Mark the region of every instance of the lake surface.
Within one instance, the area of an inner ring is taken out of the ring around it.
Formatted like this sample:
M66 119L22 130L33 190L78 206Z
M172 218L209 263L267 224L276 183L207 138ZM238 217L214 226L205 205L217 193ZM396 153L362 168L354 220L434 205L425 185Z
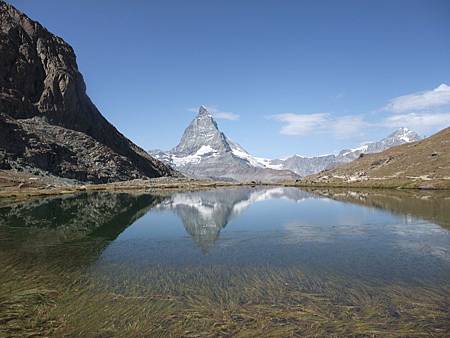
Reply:
M245 336L369 335L374 336L450 336L450 192L316 189L308 191L280 187L258 188L244 187L169 194L82 193L78 195L21 201L0 201L0 336L48 335L53 336Z

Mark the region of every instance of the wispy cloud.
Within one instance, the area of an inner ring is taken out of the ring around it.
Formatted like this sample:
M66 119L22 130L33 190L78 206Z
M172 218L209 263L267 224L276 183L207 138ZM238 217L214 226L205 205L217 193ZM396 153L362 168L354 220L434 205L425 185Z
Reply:
M422 133L426 133L438 129L450 126L450 86L443 84L431 90L415 93L394 98L389 100L387 104L377 111L377 120L373 120L373 114L362 114L339 116L334 116L329 113L297 114L293 113L271 115L270 118L283 123L279 133L285 135L296 135L303 136L321 133L328 133L337 138L350 138L356 135L363 136L367 128L378 128L391 129L401 127L407 127Z
M217 106L205 106L206 108L211 114L215 119L219 119L226 120L235 121L240 119L240 115L237 114L232 112L228 112L220 110ZM193 112L197 112L199 108L189 108L188 111Z
M382 109L382 110L391 114L382 120L381 125L385 127L398 127L405 126L421 132L426 132L436 128L443 128L450 125L450 86L444 83L433 89L429 90L402 96L391 99Z
M222 112L218 111L220 112L211 112L213 116L217 119L232 120L232 121L239 120L240 116L240 115L230 112Z
M345 138L354 136L355 133L359 133L367 124L361 116L352 116L350 115L335 117L328 113L302 114L287 113L285 114L279 114L271 116L270 118L284 123L280 131L281 134L288 135L306 135L315 133L332 132L337 138Z
M450 86L442 83L441 85L431 90L411 94L397 97L392 99L384 106L383 110L389 112L396 114L402 114L411 112L430 111L450 104Z
M319 129L329 118L329 114L325 113L309 114L302 114L287 113L283 114L279 114L271 116L272 119L286 123L282 127L280 133L286 135L304 135L308 134L313 131Z
M421 132L426 132L434 128L442 128L446 127L450 125L450 113L409 113L407 114L396 114L385 118L382 122L382 126L387 127L407 127L414 130Z
M330 127L338 138L350 138L356 135L364 135L365 128L370 126L370 123L364 120L364 117L361 115L346 115L348 116L343 116L330 120Z

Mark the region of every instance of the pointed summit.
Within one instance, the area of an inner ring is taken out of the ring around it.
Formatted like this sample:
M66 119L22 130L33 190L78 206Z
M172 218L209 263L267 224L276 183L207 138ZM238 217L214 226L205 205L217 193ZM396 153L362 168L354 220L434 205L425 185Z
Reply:
M419 134L405 127L400 127L392 133L386 138L381 141L388 141L392 142L393 145L400 145L398 144L413 142L421 140L421 138Z
M211 116L211 115L207 108L203 105L201 105L199 109L198 115L200 116L205 115Z
M179 144L175 148L170 151L173 153L182 156L186 156L196 154L201 148L201 152L207 149L212 152L224 152L231 151L228 141L223 133L219 129L211 114L206 107L202 105L199 109L198 115L194 118L190 124L185 130Z
M198 115L191 122L184 132L178 145L172 149L165 153L160 151L152 151L153 155L179 170L183 173L191 177L206 178L210 178L222 180L251 181L257 179L262 181L271 182L286 180L294 180L300 177L289 170L277 170L267 167L263 162L264 159L254 157L238 144L230 140L220 130L212 115L204 105L199 107Z

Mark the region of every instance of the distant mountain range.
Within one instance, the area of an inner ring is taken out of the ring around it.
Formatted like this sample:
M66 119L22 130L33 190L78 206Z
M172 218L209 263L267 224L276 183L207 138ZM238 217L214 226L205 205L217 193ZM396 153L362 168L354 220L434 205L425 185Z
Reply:
M407 143L419 141L422 138L417 133L406 128L399 128L388 136L380 141L366 143L354 149L346 149L341 151L336 155L332 154L313 157L306 157L298 155L295 155L282 160L266 160L265 162L268 167L291 170L301 176L306 176L317 173L323 170L332 168L342 164L348 163L358 158L362 154L375 153L380 152L391 147Z
M396 187L411 188L431 188L450 189L450 126L429 137L412 144L408 143L396 147L392 147L378 153L369 154L349 163L317 174L306 178L305 181L317 185L328 185L345 186L349 185L362 186Z
M240 145L229 139L224 133L220 131L216 122L205 107L201 106L198 114L185 130L180 142L175 148L166 152L161 150L150 150L151 155L187 175L198 178L210 178L224 180L249 181L253 180L264 181L278 181L295 179L313 174L355 160L363 153L370 153L379 152L391 147L420 140L421 138L417 133L406 128L400 128L385 138L377 142L366 143L356 148L343 150L336 155L333 154L313 157L307 157L296 155L283 159L269 159L253 156Z

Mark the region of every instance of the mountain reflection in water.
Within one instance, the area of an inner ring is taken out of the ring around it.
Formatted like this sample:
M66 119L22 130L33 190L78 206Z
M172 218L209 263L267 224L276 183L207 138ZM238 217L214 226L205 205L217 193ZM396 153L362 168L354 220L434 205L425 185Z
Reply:
M30 336L40 332L42 336L184 336L188 332L202 333L206 336L234 335L242 330L252 336L263 336L271 329L271 336L326 336L333 332L340 336L355 334L390 336L433 335L448 332L450 261L450 196L449 192L324 189L304 190L280 187L240 187L178 193L88 193L22 201L0 201L0 336Z
M258 188L244 187L235 189L226 188L203 191L186 192L167 195L132 193L84 193L68 196L39 199L0 205L0 231L4 232L3 237L9 230L14 229L14 236L21 235L21 246L29 250L34 246L41 246L78 241L84 238L97 238L102 240L103 245L115 239L131 225L147 214L170 211L181 220L185 230L205 255L211 249L228 223L242 214L255 203L270 200L286 200L294 202L320 199L323 205L316 209L312 218L310 212L279 225L291 232L291 239L297 237L310 238L313 231L327 231L322 236L333 237L332 229L321 229L319 219L331 222L332 226L340 225L340 231L351 223L350 219L338 221L332 213L328 219L323 215L332 211L326 209L327 202L333 200L357 204L403 217L402 222L425 220L436 223L445 228L450 228L450 196L446 192L418 191L351 190L337 189L317 189L306 191L295 188L274 187L270 188ZM271 219L274 223L286 217L279 216ZM361 221L359 218L352 227L353 232ZM348 212L348 217L352 218L352 213Z
M207 253L219 236L220 232L232 219L240 214L254 203L270 199L285 198L297 201L313 196L311 194L297 189L274 188L270 189L248 188L243 188L239 189L218 189L210 191L201 191L185 193L177 193L156 206L155 210L168 210L172 211L180 217L185 228L205 254Z

